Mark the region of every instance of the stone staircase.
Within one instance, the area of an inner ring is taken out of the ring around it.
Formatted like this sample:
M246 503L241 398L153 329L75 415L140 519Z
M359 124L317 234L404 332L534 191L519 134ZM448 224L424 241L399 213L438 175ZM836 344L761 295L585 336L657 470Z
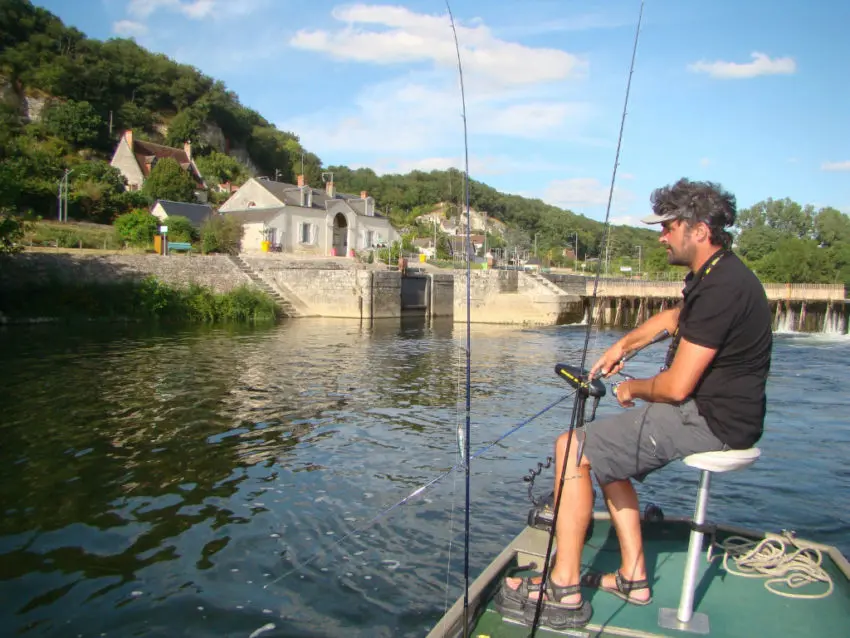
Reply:
M548 279L539 273L534 271L525 271L524 274L553 294L558 295L567 295L568 293Z
M238 255L230 255L229 257L232 263L240 270L247 275L250 280L261 290L270 296L280 307L286 317L298 317L305 316L289 300L284 297L280 290L266 282L258 272L257 272Z

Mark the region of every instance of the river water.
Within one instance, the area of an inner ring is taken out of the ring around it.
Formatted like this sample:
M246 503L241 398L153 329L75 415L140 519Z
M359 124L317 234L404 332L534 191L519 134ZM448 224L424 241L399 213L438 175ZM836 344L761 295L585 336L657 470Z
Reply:
M465 356L462 352L463 324L297 320L263 328L15 327L0 331L0 628L13 636L423 636L463 590L463 476L453 471L406 505L392 506L457 463L455 426L464 420ZM850 485L847 375L850 341L847 337L776 335L763 458L749 471L716 477L709 514L716 520L775 531L787 528L850 553ZM584 342L584 326L526 329L472 326L472 449L477 451L565 394L566 386L553 373L555 362L576 362ZM473 578L523 526L529 505L523 475L551 452L554 436L569 422L570 399L537 418L473 461L470 559ZM697 473L675 464L653 475L639 491L672 515L691 514ZM628 364L632 374L651 374L660 366L666 345L657 345ZM621 335L620 331L593 332L590 359ZM601 404L599 414L619 410L610 394ZM551 485L551 469L538 478L539 493Z

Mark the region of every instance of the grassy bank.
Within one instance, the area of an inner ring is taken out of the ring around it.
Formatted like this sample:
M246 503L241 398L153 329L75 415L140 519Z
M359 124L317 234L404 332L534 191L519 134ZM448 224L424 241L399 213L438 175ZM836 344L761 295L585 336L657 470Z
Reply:
M75 319L116 320L148 320L174 322L214 323L233 322L273 322L281 316L280 309L268 295L252 287L242 286L224 294L216 294L211 289L193 284L186 288L173 287L149 277L141 281L99 284L51 284L21 292L0 294L0 312L11 321L46 318L69 320Z

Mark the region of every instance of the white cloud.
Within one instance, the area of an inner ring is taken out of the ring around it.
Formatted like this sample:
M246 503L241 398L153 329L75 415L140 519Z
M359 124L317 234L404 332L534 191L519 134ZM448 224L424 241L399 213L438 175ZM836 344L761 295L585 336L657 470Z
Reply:
M821 170L826 171L850 171L850 160L846 161L832 162L826 162L821 165Z
M338 110L312 112L308 115L277 123L280 129L297 131L303 143L321 155L331 150L378 154L423 157L446 156L446 149L456 149L459 157L463 151L463 126L460 97L456 89L405 80L368 87ZM579 139L592 114L589 105L564 102L539 102L504 104L502 100L479 101L472 100L468 117L470 138L478 135L548 140Z
M755 52L751 54L753 61L748 63L742 63L719 61L712 62L700 61L689 65L688 69L693 72L706 73L712 77L722 79L746 79L764 75L793 74L796 70L796 64L793 58L787 57L771 59L767 54Z
M700 167L707 167L711 165L713 163L711 159L706 157L704 157L699 160Z
M140 36L144 35L149 31L146 25L142 23L129 20L122 20L114 23L113 22L112 29L114 33L120 36Z
M144 19L148 17L159 9L165 7L171 7L175 5L179 5L179 0L130 0L126 10L128 14L140 19Z
M563 164L557 164L537 158L519 158L506 156L490 155L477 156L473 154L469 159L471 179L475 179L483 175L495 175L514 174L545 171L561 171L575 169ZM454 169L464 172L464 158L461 154L455 157L445 156L435 156L418 159L379 157L367 164L353 164L349 166L353 169L362 168L370 168L380 175L391 173L404 174L414 170L426 171Z
M568 208L577 208L601 206L607 206L610 185L601 183L597 178L571 178L552 181L547 188L543 199L558 206ZM628 190L615 187L611 205L617 205L618 209L622 210L624 206L635 199L634 193Z
M635 179L635 175L631 173L619 173L619 175L620 179L629 180L633 180Z
M640 217L631 215L625 215L610 218L610 224L613 226L624 225L647 229L652 229L653 227L643 223L640 221Z
M196 0L187 4L181 4L180 10L183 14L192 19L202 19L213 13L216 3L212 0Z
M331 16L347 25L335 31L323 30L299 30L289 43L295 48L326 53L338 59L386 65L403 63L428 62L443 68L455 68L457 63L455 46L448 17L415 13L404 7L358 4L334 9ZM588 64L578 56L556 49L534 48L496 38L488 27L480 24L473 27L457 26L464 72L502 86L534 85L543 82L558 81L582 75Z
M145 20L160 9L164 9L181 14L192 20L202 20L209 17L218 18L228 18L251 13L262 6L267 0L241 0L237 1L225 0L130 0L127 6L127 13L131 16L140 20Z

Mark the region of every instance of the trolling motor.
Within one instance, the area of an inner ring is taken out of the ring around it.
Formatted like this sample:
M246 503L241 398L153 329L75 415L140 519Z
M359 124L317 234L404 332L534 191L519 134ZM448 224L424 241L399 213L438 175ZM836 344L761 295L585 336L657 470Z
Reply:
M576 421L573 431L576 444L576 463L580 462L586 438L585 426L595 419L596 410L600 401L607 393L605 384L599 377L591 378L587 371L576 366L559 363L555 367L555 373L576 391ZM544 498L536 499L533 494L534 481L543 471L551 466L553 458L547 457L546 464L538 463L536 469L532 468L523 480L529 483L528 494L533 506L528 512L528 526L549 531L553 525L554 513L554 489ZM669 333L666 329L661 331L646 345L628 352L616 365L627 362L645 348L669 337ZM646 513L657 519L661 509L650 503ZM593 399L590 418L586 418L587 399ZM627 379L635 378L630 375L619 372L617 373ZM611 388L615 396L618 383L614 383ZM593 505L595 506L596 492L594 487L593 492Z
M555 367L556 374L566 381L576 392L576 421L573 432L577 443L576 458L580 460L583 450L586 434L585 425L595 419L596 410L600 401L607 393L605 385L600 378L591 379L587 373L576 366L558 363ZM536 470L532 468L523 480L529 483L528 490L528 495L533 505L528 514L528 522L529 526L540 529L549 530L553 524L554 512L554 489L545 498L536 499L533 494L534 480L542 473L543 469L548 469L552 463L552 458L548 456L545 465L538 462ZM586 417L587 402L588 398L593 398L590 418ZM596 494L597 490L593 489L593 502L595 506Z

